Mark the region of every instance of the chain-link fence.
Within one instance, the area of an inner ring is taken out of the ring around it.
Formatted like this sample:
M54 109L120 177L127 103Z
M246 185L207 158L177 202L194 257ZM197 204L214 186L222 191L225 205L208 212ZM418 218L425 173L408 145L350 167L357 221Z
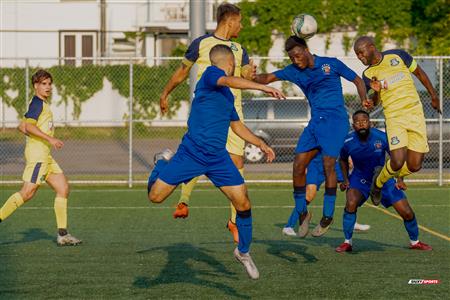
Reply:
M141 58L121 59L113 58L73 59L1 59L1 146L0 150L1 174L0 183L19 183L24 166L23 152L26 138L15 129L26 109L33 92L29 78L37 68L44 67L54 76L54 87L51 103L56 128L55 135L64 141L64 149L53 151L53 155L73 183L108 183L133 185L146 182L149 171L153 168L153 155L165 148L176 149L185 131L190 106L188 81L184 82L173 91L170 98L170 113L162 118L159 113L159 96L164 86L180 63L180 58ZM243 92L243 110L247 125L275 149L278 158L271 164L266 164L259 149L248 145L245 150L247 181L290 182L294 152L297 140L310 117L308 104L298 87L284 81L273 85L284 90L290 98L280 101L266 98L259 93ZM423 170L408 179L413 181L442 183L450 181L450 57L418 57L418 62L429 76L441 99L442 115L437 114L430 105L430 98L425 88L417 81L416 86L424 106L430 150L425 159ZM343 80L343 90L349 114L360 108L359 99L356 95L356 89L352 83ZM289 63L287 58L255 58L259 71L268 72L281 68ZM356 58L343 57L342 61L360 74L364 68ZM371 114L375 126L384 127L382 109L375 109ZM146 65L151 59L156 66Z

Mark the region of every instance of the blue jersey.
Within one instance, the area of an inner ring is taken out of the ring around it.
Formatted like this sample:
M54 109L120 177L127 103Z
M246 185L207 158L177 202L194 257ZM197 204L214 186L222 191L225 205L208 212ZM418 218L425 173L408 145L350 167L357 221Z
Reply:
M289 65L283 69L272 73L279 79L289 81L297 85L302 90L309 102L311 109L312 118L319 117L330 114L338 114L347 118L347 113L345 108L340 77L343 77L351 82L356 78L357 74L336 58L322 57L314 55L314 67L302 69L293 64Z
M352 173L370 182L372 179L375 167L384 165L386 153L389 153L389 146L386 135L385 133L375 128L371 128L369 136L366 142L362 142L359 138L356 132L351 132L347 137L339 156L346 161L350 155L354 168Z
M229 88L224 86L218 86L217 82L220 77L226 76L225 72L215 66L210 66L205 71L196 86L195 94L191 109L190 115L188 121L188 130L185 137L189 138L191 142L197 146L200 151L213 154L220 150L225 150L230 121L238 121L239 117L234 106L234 97Z

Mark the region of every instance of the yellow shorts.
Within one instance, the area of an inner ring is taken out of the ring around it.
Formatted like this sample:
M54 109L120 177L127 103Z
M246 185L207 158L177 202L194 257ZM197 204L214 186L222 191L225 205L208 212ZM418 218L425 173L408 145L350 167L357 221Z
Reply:
M53 173L56 174L64 173L60 167L54 159L50 155L46 162L27 162L23 174L22 178L24 182L28 182L40 185L45 181L49 175Z
M390 151L393 150L406 147L410 150L421 153L425 153L429 152L425 119L422 111L416 111L416 112L400 117L386 118L386 128Z
M245 141L233 132L231 128L229 128L227 141L226 148L229 153L241 156L245 155L244 154Z

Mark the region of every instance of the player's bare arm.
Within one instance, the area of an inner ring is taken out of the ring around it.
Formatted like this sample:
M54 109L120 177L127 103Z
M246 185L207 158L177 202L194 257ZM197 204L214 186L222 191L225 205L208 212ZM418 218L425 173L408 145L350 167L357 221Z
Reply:
M420 66L417 66L413 73L421 82L424 85L431 97L431 104L433 108L437 111L442 114L441 110L440 109L440 101L438 96L432 84L427 75Z
M174 73L169 81L164 88L162 93L160 97L160 105L161 113L164 114L168 111L168 105L169 107L168 100L169 94L181 83L188 77L191 67L186 65L183 62L180 67Z
M27 135L26 126L26 122L22 121L19 124L19 126L17 128L20 132L26 135Z
M41 131L36 125L30 123L26 123L25 127L25 131L27 134L32 135L36 137L38 137L47 141L56 149L61 149L64 145L64 143L60 140L50 136Z
M367 98L367 93L364 81L358 76L357 75L353 81L357 89L358 94L360 98L362 106L368 109L372 107L371 106L373 107L373 102L371 101L372 100Z
M255 75L254 81L261 84L268 84L272 82L278 81L281 79L279 79L272 73L262 73L264 74L259 74Z
M258 147L266 154L267 162L271 162L275 159L275 154L272 148L267 145L264 141L255 135L240 121L232 121L231 123L230 121L230 126L234 133L240 137L247 142L252 144Z
M282 92L274 88L263 85L243 78L232 76L223 76L217 81L217 85L226 86L237 89L246 89L259 90L264 92L275 98L280 99L285 99L286 97Z
M343 158L339 158L339 163L341 168L344 181L341 183L340 184L340 190L343 191L347 190L349 187L349 176L348 178L349 172L349 161L348 159L344 160Z
M376 77L372 77L371 80L370 85L371 89L369 92L369 97L372 103L372 107L367 107L369 108L373 108L373 107L378 105L380 100L380 92L383 87L383 83L380 81L378 81Z

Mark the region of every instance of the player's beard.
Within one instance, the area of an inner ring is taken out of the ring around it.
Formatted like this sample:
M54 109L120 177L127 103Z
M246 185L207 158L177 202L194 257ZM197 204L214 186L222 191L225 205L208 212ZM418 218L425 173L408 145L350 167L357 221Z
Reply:
M363 128L358 130L357 131L358 137L362 140L366 140L370 133L370 128Z

